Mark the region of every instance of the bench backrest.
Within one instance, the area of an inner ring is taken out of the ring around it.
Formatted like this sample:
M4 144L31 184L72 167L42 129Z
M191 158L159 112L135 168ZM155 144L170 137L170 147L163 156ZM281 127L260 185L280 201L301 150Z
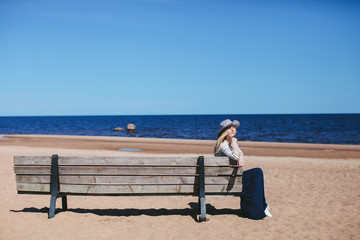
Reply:
M194 156L180 156L176 157L154 156L108 157L68 156L59 156L58 161L59 183L59 192L65 194L88 195L150 195L167 194L198 195L199 174L198 157ZM52 156L14 156L14 169L16 176L16 180L18 193L45 194L50 194L51 170L51 164ZM204 157L205 183L205 190L206 194L226 195L241 192L242 188L242 180L241 182L242 168L236 167L236 162L232 162L226 157Z

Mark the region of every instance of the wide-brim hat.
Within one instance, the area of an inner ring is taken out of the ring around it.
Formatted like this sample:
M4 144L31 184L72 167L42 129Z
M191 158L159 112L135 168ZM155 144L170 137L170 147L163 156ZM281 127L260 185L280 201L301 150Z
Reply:
M240 122L237 120L232 121L229 119L227 119L223 121L220 124L220 130L217 135L218 138L226 129L227 129L232 126L236 127L236 128L240 126Z

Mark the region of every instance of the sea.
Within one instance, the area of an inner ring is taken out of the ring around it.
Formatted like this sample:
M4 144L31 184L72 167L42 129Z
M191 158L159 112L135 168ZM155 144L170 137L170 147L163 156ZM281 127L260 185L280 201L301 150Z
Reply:
M252 115L140 115L127 116L123 115L117 116L35 116L13 117L0 117L0 138L4 138L5 134L30 134L63 135L108 136L131 137L160 138L189 139L196 139L215 140L220 127L219 126L220 122L225 119L238 120L241 124L238 130L237 136L238 140L244 141L282 142L305 143L340 144L360 145L360 114L254 114ZM134 124L136 128L135 132L131 133L126 131L113 131L118 127L126 129L128 124Z

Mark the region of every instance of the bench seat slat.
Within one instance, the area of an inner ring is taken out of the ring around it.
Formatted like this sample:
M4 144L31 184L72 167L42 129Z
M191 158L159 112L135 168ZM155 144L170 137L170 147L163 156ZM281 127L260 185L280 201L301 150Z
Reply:
M14 166L14 170L15 174L34 174L41 175L39 174L50 175L51 173L51 166Z
M46 183L50 184L51 175L19 175L19 174L15 176L17 184L18 183Z
M197 167L144 167L140 166L136 167L104 167L106 166L100 167L71 167L59 166L59 175L66 174L70 174L74 173L79 174L103 174L101 173L110 174L116 174L137 175L197 175ZM234 170L230 168L226 167L205 167L205 175L216 174L231 174Z
M18 192L27 192L42 193L46 193L50 194L50 184L38 183L16 183Z
M59 166L66 165L164 165L175 166L173 165L182 166L193 166L197 165L197 157L181 156L172 157L162 156L138 156L128 157L122 156L116 157L76 156L59 156L58 162ZM51 156L14 156L14 165L51 165ZM232 162L226 157L205 157L205 166L233 165L237 162Z
M153 194L195 194L197 191L197 186L192 184L190 185L126 185L73 185L63 184L60 188L60 193L87 194ZM50 193L50 184L18 183L17 182L17 187L19 192L29 192ZM205 190L207 194L216 193L232 193L241 192L242 188L242 185L234 185L230 186L224 185L206 185Z
M194 184L196 180L196 177L190 176L63 176L59 178L61 184L68 184L72 183L77 184L84 184L88 183L95 184L101 184L105 183L112 184ZM205 177L205 184L227 184L230 180L231 177L222 176L220 177ZM232 181L235 184L242 184L242 180L241 177L233 177Z
M51 165L51 156L20 156L16 155L18 156L14 156L14 165Z
M118 176L112 175L108 176L100 175L96 176L82 175L64 175L60 177L60 184L94 184L96 183L101 184L105 183L112 184L163 184L165 183L170 184L194 184L196 180L194 176ZM46 183L50 184L50 175L16 175L16 182L21 183ZM226 176L218 176L216 177L205 177L205 184L227 184L231 180L235 184L241 184L242 182L241 176L234 177Z
M131 187L126 185L62 185L61 192L66 193L80 193L103 194L114 194L119 193L126 194L130 194L134 193L139 194L154 194L159 193L166 194L179 193L188 194L192 194L197 192L197 186L191 185L132 185ZM227 192L227 186L223 185L206 185L204 190L208 193L213 192L223 193ZM233 187L230 192L239 192L243 189L241 185L234 185L237 187Z
M197 168L195 167L135 167L120 167L106 166L98 167L94 166L90 167L91 166L59 166L59 175L68 174L115 174L138 175L196 175ZM15 166L14 170L16 174L51 174L51 167L39 166ZM205 167L205 175L219 174L230 175L236 170L236 168L220 167Z

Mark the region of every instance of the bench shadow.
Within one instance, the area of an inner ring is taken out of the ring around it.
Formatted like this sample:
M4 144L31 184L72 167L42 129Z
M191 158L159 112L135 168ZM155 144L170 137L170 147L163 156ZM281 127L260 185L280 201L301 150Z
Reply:
M94 209L70 208L65 211L67 211L82 214L86 214L91 213L100 216L125 216L125 217L146 215L147 216L166 216L173 215L188 216L193 217L194 221L198 222L198 202L191 202L188 204L190 208L180 209L167 209L163 208L159 209L136 209L132 208L124 209ZM206 204L206 211L207 215L236 215L240 217L244 217L242 214L240 209L218 209L210 204ZM45 207L40 209L32 207L30 208L25 208L21 210L9 210L12 212L19 213L17 212L32 213L43 213L47 214L49 212L49 208ZM57 208L56 213L64 211L61 208Z

